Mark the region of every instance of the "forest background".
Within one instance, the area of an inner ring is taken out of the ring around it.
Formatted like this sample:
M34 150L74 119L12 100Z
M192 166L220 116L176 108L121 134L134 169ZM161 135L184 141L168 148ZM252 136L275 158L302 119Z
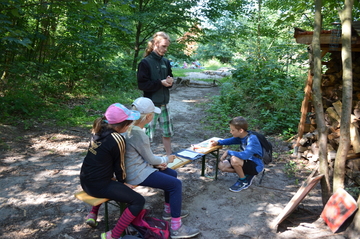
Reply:
M222 109L217 119L210 119L216 124L234 115L240 114L252 119L252 124L269 133L294 133L297 127L307 65L307 54L304 46L295 44L292 34L293 27L312 30L314 23L313 17L314 6L312 2L300 1L294 7L291 1L224 1L213 0L201 1L194 0L178 1L141 0L65 1L4 0L0 4L0 67L1 71L0 92L0 120L4 123L16 123L20 120L26 128L32 127L34 123L48 121L66 124L81 124L94 114L88 109L96 109L113 101L121 95L126 99L136 93L136 68L148 41L155 31L167 31L173 40L167 56L181 65L183 61L191 62L197 59L207 66L206 62L213 59L234 68L233 76L224 80L222 94L213 109ZM340 21L336 9L342 6L336 1L328 1L324 7L323 14L324 28L332 28L331 22ZM259 109L261 114L252 112L253 107Z
M181 0L87 0L1 0L0 8L0 125L12 125L24 130L56 126L90 128L94 119L109 105L117 101L128 105L142 93L137 89L136 72L138 62L142 59L147 43L155 32L164 31L170 35L172 41L166 56L179 66L173 68L175 78L185 76L185 72L215 70L224 66L232 69L232 74L219 80L221 84L220 94L212 97L211 103L204 107L208 114L206 118L208 130L217 129L217 135L227 135L229 118L240 115L246 117L253 129L268 134L279 136L286 140L296 135L300 117L301 103L304 97L304 88L309 67L309 57L306 45L297 44L293 36L294 27L316 32L316 5L321 6L321 29L328 30L341 27L339 13L349 1L310 1L300 0L295 3L289 0ZM199 60L203 68L193 69L182 69L183 62L191 63ZM355 0L352 9L352 21L359 21L359 2ZM345 189L358 199L360 190L359 186ZM7 140L4 136L0 138L0 150L8 150ZM293 168L295 161L290 160L284 167ZM322 61L329 59L326 54Z
M207 70L225 65L234 68L232 76L223 79L222 92L208 109L215 115L210 120L216 127L227 130L222 123L235 115L242 115L252 120L251 125L268 133L279 133L289 136L296 132L299 119L301 103L308 65L307 46L296 44L293 35L294 26L311 31L314 26L314 3L310 1L298 1L295 7L292 1L268 1L187 0L182 1L138 0L68 1L40 0L3 0L0 4L0 70L0 122L7 124L15 124L22 123L27 130L38 123L73 125L81 125L85 122L91 122L98 108L103 108L120 98L129 103L142 92L137 91L136 78L136 69L148 41L156 31L166 31L171 37L172 41L167 57L181 66L184 61L190 63L198 59ZM333 29L332 23L340 21L336 10L343 7L339 1L327 1L323 7L323 29ZM354 5L354 21L358 16L358 6ZM182 76L183 72L175 72L175 76Z
M232 75L221 80L221 93L213 98L212 103L206 108L209 113L207 120L212 123L211 127L226 132L228 119L238 115L247 117L254 129L260 130L267 134L278 134L286 139L296 134L299 121L303 90L309 65L306 46L296 44L293 35L294 27L312 31L314 27L314 19L315 3L301 0L294 5L292 1L264 0L253 1L203 0L164 1L156 0L105 0L101 1L39 0L3 0L0 4L0 70L0 123L11 125L21 125L25 130L41 125L54 125L90 127L94 117L100 115L101 110L114 102L130 103L135 98L141 95L136 83L136 67L142 57L148 41L156 31L165 31L170 35L172 42L166 57L179 64L179 68L173 68L175 76L180 77L187 71L181 68L183 61L190 63L197 60L202 63L203 69L190 69L194 71L202 71L227 66L233 68ZM325 1L322 6L322 29L332 29L336 27L333 22L340 22L338 11L344 7L340 1ZM359 19L359 4L356 0L353 10L353 22Z

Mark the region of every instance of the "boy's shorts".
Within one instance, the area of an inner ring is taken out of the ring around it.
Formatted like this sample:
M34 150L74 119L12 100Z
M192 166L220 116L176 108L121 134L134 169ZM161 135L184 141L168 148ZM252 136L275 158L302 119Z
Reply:
M249 175L257 175L258 173L256 169L257 166L255 162L251 160L243 160L244 162L242 169L243 169L244 174ZM227 158L227 159L229 162L232 167L231 163L230 158L230 157Z
M155 112L152 122L151 122L145 126L146 128L146 133L149 137L151 142L152 141L155 134L157 122L159 122L160 127L162 130L162 136L165 137L171 137L174 135L173 131L173 127L172 120L170 117L170 113L168 105L160 105L162 106L158 106L161 110L161 114L156 114Z

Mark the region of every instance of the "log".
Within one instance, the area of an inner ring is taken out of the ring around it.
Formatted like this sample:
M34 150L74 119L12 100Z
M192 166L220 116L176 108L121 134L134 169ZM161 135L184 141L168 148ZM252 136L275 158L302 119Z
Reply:
M326 109L326 112L331 119L332 119L330 123L332 127L336 128L339 127L340 123L340 117L333 107L330 107Z
M341 117L342 108L342 104L341 101L337 101L333 103L333 105L338 115Z
M355 153L360 153L360 135L358 130L354 123L350 123L350 138L351 144ZM342 104L341 101L338 101L333 103L334 108L338 115L339 116L341 117L342 108ZM356 118L355 115L351 115L352 119L351 122L352 122L356 121L354 119ZM341 123L340 120L339 118L339 123Z
M332 132L334 133L328 134L328 138L329 140L333 140L339 138L340 136L340 134L336 132Z
M355 123L351 123L350 126L350 136L351 144L355 153L360 153L360 136L359 132L357 128L354 124Z

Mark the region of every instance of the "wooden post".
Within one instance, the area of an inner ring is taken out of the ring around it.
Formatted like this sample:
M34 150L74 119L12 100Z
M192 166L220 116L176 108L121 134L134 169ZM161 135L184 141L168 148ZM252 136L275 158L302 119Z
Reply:
M298 137L294 148L294 152L293 155L298 157L299 158L302 156L298 153L298 149L300 145L300 141L304 133L305 125L307 114L309 109L308 108L309 102L311 98L312 84L312 79L311 68L308 73L308 77L306 85L304 90L305 94L304 98L302 102L301 112L301 116L300 121L298 127Z

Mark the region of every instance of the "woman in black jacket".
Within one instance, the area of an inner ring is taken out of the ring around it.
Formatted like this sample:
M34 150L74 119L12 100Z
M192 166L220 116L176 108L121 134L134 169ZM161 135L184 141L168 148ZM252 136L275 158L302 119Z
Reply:
M152 142L155 132L157 121L159 121L162 132L162 141L167 155L172 154L171 143L171 138L173 135L173 129L172 120L170 116L169 101L170 97L169 88L171 88L173 84L173 76L169 60L164 57L170 44L170 38L165 32L156 32L151 41L149 41L144 57L139 64L137 74L138 88L143 91L143 96L151 99L155 105L161 109L161 114L155 114L153 119L146 128L146 133Z

